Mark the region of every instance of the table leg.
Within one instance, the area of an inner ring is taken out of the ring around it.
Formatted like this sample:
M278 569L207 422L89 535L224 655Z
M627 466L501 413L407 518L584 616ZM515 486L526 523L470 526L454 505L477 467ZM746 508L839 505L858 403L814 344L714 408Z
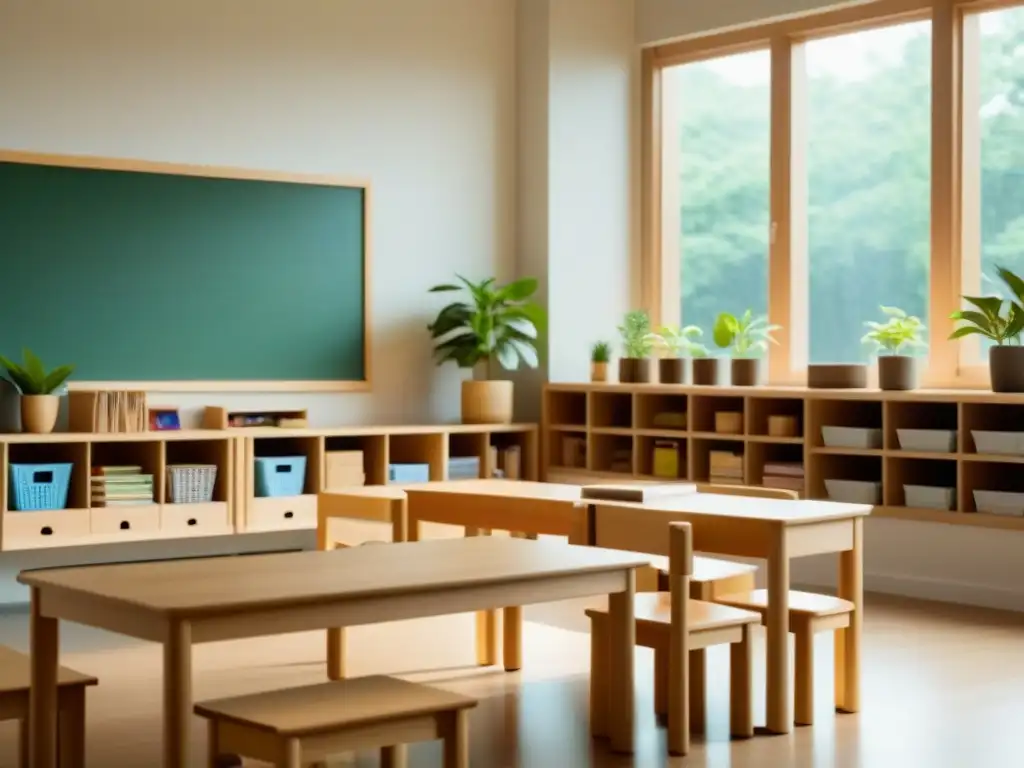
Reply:
M608 692L610 703L608 725L612 752L632 755L634 747L634 707L635 685L634 680L635 624L634 606L635 596L635 573L631 568L627 573L627 585L625 591L611 594L609 598L609 630L608 639L609 665Z
M163 708L164 768L188 768L190 763L190 727L192 714L191 669L191 624L183 621L173 621L168 629L168 634L164 644L164 689Z
M66 687L59 691L59 715L58 720L60 737L58 753L60 768L85 768L85 698L86 690L84 686Z
M505 670L509 672L517 671L522 668L522 647L523 611L521 607L516 606L504 607L502 620L503 634L503 658Z
M768 580L767 643L767 729L774 733L782 734L789 733L792 728L792 717L790 712L789 615L790 568L785 527L780 525L775 532L775 539L768 562Z
M491 666L497 664L498 658L498 610L487 610L476 612L476 647L477 665L482 666ZM465 537L474 537L486 535L490 535L490 530L466 527L464 531Z
M835 632L835 702L837 711L848 713L858 712L860 708L860 666L863 619L863 519L858 518L853 521L854 531L852 550L841 553L838 593L840 597L853 603L855 607L850 617L850 626Z
M336 681L344 679L346 675L345 663L346 651L345 628L328 628L326 642L327 650L327 674L329 679ZM335 544L326 533L328 524L326 520L322 520L318 526L318 546L321 550L328 551L335 549Z
M30 743L29 764L35 768L57 768L58 695L57 683L58 673L59 627L57 620L41 615L41 592L35 587L31 591L30 641L31 645L31 686L29 700Z

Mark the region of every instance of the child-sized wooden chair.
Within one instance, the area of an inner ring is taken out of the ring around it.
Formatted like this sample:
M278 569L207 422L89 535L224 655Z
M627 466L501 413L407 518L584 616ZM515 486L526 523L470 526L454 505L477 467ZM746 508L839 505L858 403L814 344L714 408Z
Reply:
M693 570L692 531L688 523L667 523L656 516L638 515L628 506L595 504L593 519L595 539L601 546L670 556L669 595L651 593L636 595L635 604L637 645L655 649L655 707L667 714L669 753L676 755L688 754L690 742L689 652L721 644L731 644L730 722L733 735L742 738L753 736L752 683L752 628L760 623L760 614L690 599L690 580ZM599 737L607 733L608 708L607 610L588 610L592 632L591 683L590 713L592 734ZM628 527L631 533L622 546L601 537L602 526L618 530Z

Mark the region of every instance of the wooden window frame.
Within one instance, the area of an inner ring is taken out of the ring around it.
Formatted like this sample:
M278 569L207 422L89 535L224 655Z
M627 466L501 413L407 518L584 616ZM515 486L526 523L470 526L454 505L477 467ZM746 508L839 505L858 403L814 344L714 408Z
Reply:
M929 324L930 345L923 385L932 388L972 388L989 386L988 365L978 360L976 344L948 341L954 324L949 315L960 306L961 285L973 280L981 265L962 258L965 252L977 251L980 223L979 136L977 119L978 13L1024 5L1024 0L881 0L670 43L645 49L642 58L643 159L641 280L644 304L656 324L680 322L680 251L678 219L663 212L678 209L678 190L675 186L677 153L663 151L663 137L678 113L671 92L662 88L664 68L758 50L771 51L771 151L770 194L771 222L768 280L769 321L782 326L768 359L769 382L776 385L797 385L805 383L808 348L806 169L806 71L803 65L804 44L809 40L925 20L932 21L931 188Z

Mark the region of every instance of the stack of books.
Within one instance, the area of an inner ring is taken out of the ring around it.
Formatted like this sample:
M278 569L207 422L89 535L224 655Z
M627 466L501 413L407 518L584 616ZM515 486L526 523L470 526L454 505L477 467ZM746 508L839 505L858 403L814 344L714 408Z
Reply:
M794 491L803 496L805 486L804 467L803 462L793 462L771 461L764 464L763 486L767 488L774 488Z
M727 451L709 451L709 482L713 484L738 485L743 484L743 453Z
M448 480L478 479L480 476L480 461L479 457L450 457L448 463Z
M97 466L92 468L91 489L92 507L135 506L154 503L154 493L153 476L149 474L142 474L142 466Z

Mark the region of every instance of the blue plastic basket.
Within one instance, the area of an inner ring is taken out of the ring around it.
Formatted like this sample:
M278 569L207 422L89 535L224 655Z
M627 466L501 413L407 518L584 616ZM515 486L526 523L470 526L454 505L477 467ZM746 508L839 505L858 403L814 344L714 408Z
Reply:
M12 499L14 511L39 511L64 509L66 505L72 470L72 463L60 463L56 464L10 464L10 482L13 493Z
M291 457L256 457L255 462L255 489L257 497L281 497L302 495L304 489L305 481L306 456L293 456Z

